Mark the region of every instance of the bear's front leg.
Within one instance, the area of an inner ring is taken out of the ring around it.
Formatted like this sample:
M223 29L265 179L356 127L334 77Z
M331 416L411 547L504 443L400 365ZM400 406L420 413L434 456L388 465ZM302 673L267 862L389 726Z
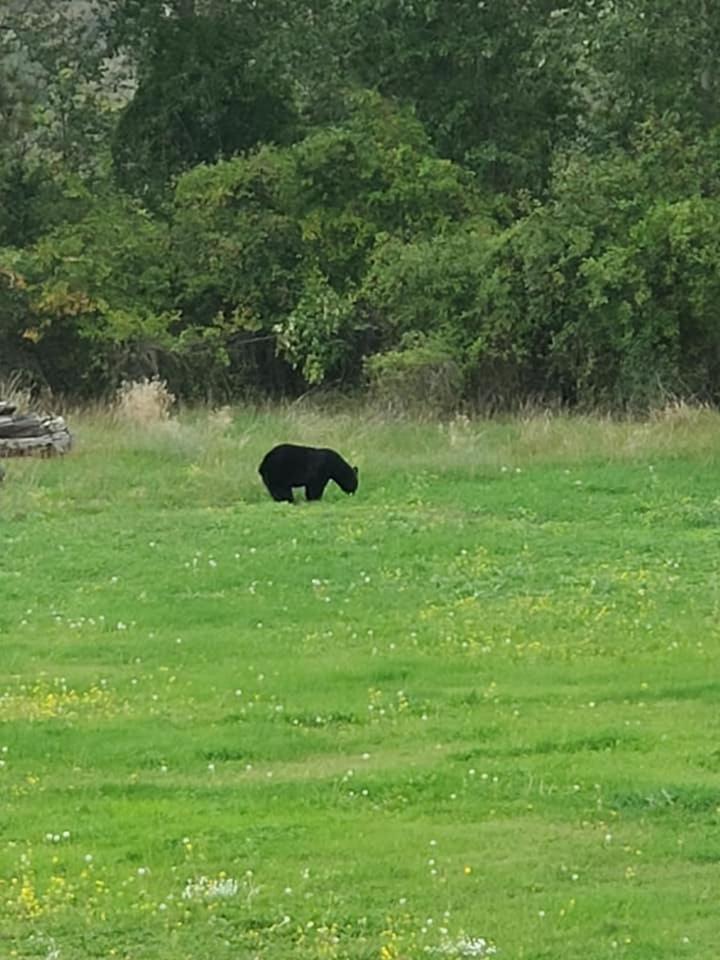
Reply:
M305 485L306 500L310 501L319 500L321 499L328 481L326 480L317 480L317 479Z
M285 487L283 486L273 486L268 488L273 499L278 502L285 502L294 503L294 500L292 490L290 486Z

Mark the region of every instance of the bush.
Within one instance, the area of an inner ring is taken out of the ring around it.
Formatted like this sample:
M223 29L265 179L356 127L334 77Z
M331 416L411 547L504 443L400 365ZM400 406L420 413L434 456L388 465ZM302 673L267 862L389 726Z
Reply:
M247 31L228 17L196 16L189 18L161 18L152 37L152 55L141 74L138 90L119 118L112 145L115 174L121 185L147 200L157 200L165 191L173 176L202 162L212 162L253 147L260 142L288 142L293 138L297 122L289 89L259 59Z
M394 414L430 412L436 414L445 414L455 412L461 404L463 395L463 375L462 368L451 347L437 337L429 337L420 333L404 335L398 349L376 354L366 360L365 368L374 400Z
M144 378L133 382L123 381L117 391L113 408L116 417L122 421L140 426L168 421L175 398L169 391L165 382L156 377L151 379Z
M712 264L718 261L719 199L699 194L698 170L692 164L706 167L704 186L718 188L716 175L699 146L681 154L692 168L677 165L664 175L664 162L677 148L672 132L660 131L654 139L645 130L633 153L621 152L592 162L582 155L571 156L557 171L553 199L510 228L498 240L486 262L486 270L475 301L476 328L480 331L468 354L479 365L500 365L529 396L555 396L574 406L647 408L675 395L714 400L720 396L720 337L717 326L718 278Z
M32 341L34 356L46 380L54 389L93 393L116 386L123 375L156 373L158 352L172 347L170 328L176 314L172 311L166 229L137 206L120 197L100 196L89 211L76 222L68 222L44 235L35 245L13 256L14 268L25 287L30 314L24 336Z
M318 130L303 141L286 148L265 147L248 156L194 169L180 179L176 192L172 227L173 247L181 280L180 301L184 322L200 328L221 322L229 339L272 338L278 353L309 385L359 377L364 353L374 338L374 325L361 308L356 310L357 296L375 249L389 238L425 238L444 231L479 205L468 179L457 166L434 157L421 126L411 115L395 109L374 94L358 94L351 98L348 116L342 124Z

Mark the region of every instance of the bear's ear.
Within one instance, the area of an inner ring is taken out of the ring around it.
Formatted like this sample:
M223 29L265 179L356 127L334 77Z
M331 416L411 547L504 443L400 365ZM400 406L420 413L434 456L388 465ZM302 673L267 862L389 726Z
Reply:
M353 466L353 471L356 477L358 477L359 471L357 466Z

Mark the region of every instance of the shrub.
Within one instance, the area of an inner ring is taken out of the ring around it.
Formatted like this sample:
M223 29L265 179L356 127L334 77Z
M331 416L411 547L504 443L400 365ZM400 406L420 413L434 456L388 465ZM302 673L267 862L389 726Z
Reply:
M123 381L116 392L113 409L116 417L125 422L140 426L166 422L170 416L170 411L176 399L169 391L165 382L156 377L151 379L144 378L133 382Z
M116 386L123 376L155 373L158 353L173 346L171 327L176 313L171 309L170 274L166 229L135 204L114 196L99 196L90 210L76 222L68 222L50 231L33 246L15 254L14 271L21 278L30 310L23 336L32 340L34 356L47 382L54 390L95 393Z
M141 72L137 91L122 112L112 142L114 170L119 183L136 194L155 202L176 174L203 162L211 162L248 149L260 142L288 142L294 135L296 120L289 89L257 54L248 30L227 16L194 16L190 18L161 18L151 39L152 55Z
M264 337L272 338L279 355L311 385L359 376L372 322L355 303L375 249L390 238L400 242L442 233L477 207L478 199L467 176L458 166L434 156L421 125L411 116L368 92L351 96L347 117L342 123L317 130L301 142L288 147L264 147L250 155L194 169L178 180L173 214L172 243L180 277L180 301L184 323L204 328L221 323L228 339L240 343Z
M575 160L565 168L553 199L503 233L489 256L475 304L477 338L470 349L470 359L479 364L510 368L525 393L558 396L566 403L588 407L649 407L673 395L717 399L720 395L720 345L716 306L720 292L715 265L720 255L720 200L684 192L696 186L676 173L665 186L666 197L651 192L653 159L642 153L634 157L623 154L596 163L594 167Z
M426 336L420 332L404 336L398 348L374 355L366 360L365 367L372 395L376 402L396 414L417 412L448 413L454 412L461 403L463 392L463 375L462 368L452 349L439 338Z

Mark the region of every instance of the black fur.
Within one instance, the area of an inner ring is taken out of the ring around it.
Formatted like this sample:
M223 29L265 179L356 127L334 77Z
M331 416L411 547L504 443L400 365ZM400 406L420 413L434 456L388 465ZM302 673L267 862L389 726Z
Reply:
M331 480L335 481L345 493L354 494L358 486L358 467L352 467L335 450L291 444L282 444L275 447L267 453L260 464L259 471L264 483L274 500L294 503L292 487L305 487L306 500L320 500L327 484Z

